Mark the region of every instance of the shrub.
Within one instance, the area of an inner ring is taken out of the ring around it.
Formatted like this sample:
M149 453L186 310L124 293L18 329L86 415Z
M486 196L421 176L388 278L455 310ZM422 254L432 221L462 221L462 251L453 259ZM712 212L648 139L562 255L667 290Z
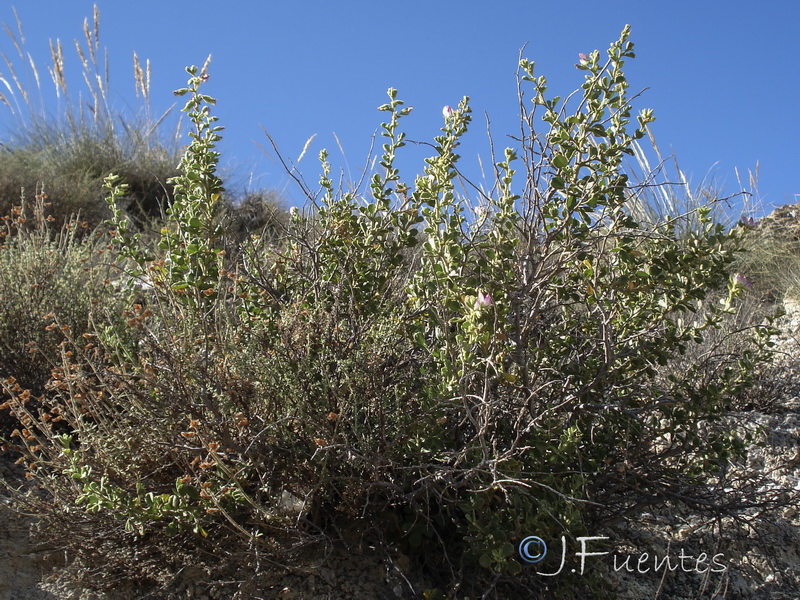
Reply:
M496 166L497 186L473 215L455 191L459 143L471 122L468 98L445 112L445 124L424 169L411 186L402 180L394 161L405 140L398 123L410 112L390 89L380 167L364 193L334 189L324 151L319 193L306 210L293 213L281 244L249 245L237 265L225 265L213 211L223 187L216 173L218 130L209 108L215 101L200 91L205 71L190 67L186 110L195 127L158 252L142 247L113 202L124 191L113 178L108 181L119 253L153 283L152 300L131 310L132 341L106 334L101 354L76 350L55 377L60 383L45 415L56 413L70 426L65 434L51 429L47 417L26 413L18 391L9 388L10 406L39 425L20 434L31 477L51 494L56 506L79 512L122 542L126 531L159 547L166 562L177 560L172 549L194 534L220 558L247 551L286 561L301 542L313 541L345 522L360 535L405 544L450 592L508 595L521 588L541 589L541 579L522 577L515 543L531 533L548 540L593 533L604 524L665 501L713 511L712 478L730 457L742 454L744 443L723 422L731 398L746 388L755 367L769 358L770 326L748 324L737 355L708 352L686 361L711 332L723 327L745 288L730 271L738 239L697 209L697 228L677 236L675 220L639 223L627 204L635 190L621 167L653 116L642 110L630 132L631 107L622 65L634 54L627 27L602 63L597 50L577 66L586 74L577 108L548 97L546 81L526 59L520 62L520 92L524 135ZM565 575L558 589L585 585ZM548 131L535 129L540 111ZM126 565L124 552L108 550Z
M74 218L59 228L52 227L53 217L48 214L49 203L45 194L41 193L32 201L23 198L21 205L14 207L11 214L3 217L4 228L0 233L0 311L0 378L12 380L15 389L23 389L33 396L43 395L52 370L61 366L63 358L62 331L90 346L96 317L100 322L116 319L127 298L109 283L118 277L111 254L102 237L90 229L87 222Z
M224 206L220 214L224 234L228 239L228 246L234 251L246 244L249 238L256 236L261 239L265 238L277 242L285 235L289 219L289 212L283 205L283 201L274 193L262 191L244 193L240 198L227 198Z

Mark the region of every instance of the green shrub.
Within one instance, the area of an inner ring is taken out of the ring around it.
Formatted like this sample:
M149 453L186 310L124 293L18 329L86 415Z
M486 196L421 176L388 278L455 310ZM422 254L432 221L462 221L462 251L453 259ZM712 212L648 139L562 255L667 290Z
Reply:
M405 140L398 123L410 112L390 89L380 167L364 193L334 189L324 151L319 194L306 210L293 213L281 243L249 244L236 265L224 265L214 208L221 195L212 98L200 93L205 71L190 67L186 111L195 126L158 250L144 249L113 202L125 189L109 178L116 246L136 274L153 282L149 303L132 308L128 339L111 327L102 337L103 353L89 353L77 347L55 377L63 384L48 406L70 426L70 432L54 431L41 416L37 430L21 434L32 478L51 494L55 506L82 514L122 542L120 527L157 547L168 565L185 536L199 535L220 560L247 552L287 561L299 544L346 524L366 538L404 544L454 597L458 591L507 597L513 590L541 588L543 580L524 576L515 545L526 535L575 538L665 499L712 511L709 483L728 458L742 454L744 444L720 419L769 353L770 326L747 324L743 333L725 326L745 288L730 271L738 239L697 209L697 226L678 235L675 220L640 224L627 204L634 190L622 163L653 117L649 110L638 114L634 131L623 63L634 54L627 27L602 63L597 51L577 66L586 76L576 108L546 96L546 81L526 59L520 63L520 90L524 136L496 165L497 185L474 215L455 191L459 143L471 122L468 98L445 112L445 124L422 174L409 186L393 163ZM693 353L717 329L724 340L738 334L737 354ZM564 575L558 590L583 589L580 580ZM12 409L22 406L18 393L9 388ZM548 131L536 130L539 112Z

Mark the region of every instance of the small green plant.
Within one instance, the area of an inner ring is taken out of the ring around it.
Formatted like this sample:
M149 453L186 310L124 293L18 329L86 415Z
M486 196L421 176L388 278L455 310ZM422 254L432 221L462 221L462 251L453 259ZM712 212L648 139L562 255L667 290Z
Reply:
M121 253L135 262L137 276L151 276L158 285L163 285L194 307L212 305L217 298L222 252L217 245L222 234L220 224L215 218L217 204L223 191L222 182L216 173L219 154L214 149L222 127L213 125L217 119L210 114L209 106L214 105L216 100L199 92L200 85L208 79L207 64L200 70L195 65L186 69L189 74L188 87L175 91L176 96L190 95L183 110L188 116L195 129L190 134L192 140L179 164L180 175L169 181L174 187L174 201L167 211L167 221L162 230L158 246L167 252L165 258L157 263L141 249L139 234L129 235L129 228L116 202L128 189L118 183L118 176L112 175L106 179L106 188L109 192L107 203L114 216L109 223L116 229L115 243L120 246Z
M174 535L191 525L191 531L204 537L208 535L201 524L206 517L206 513L216 511L215 504L211 499L213 492L198 489L181 478L176 480L174 490L170 493L161 493L147 492L142 483L137 483L135 495L112 484L107 475L102 475L98 480L93 477L93 469L81 460L80 451L72 448L74 436L63 434L57 438L70 465L64 472L79 485L81 490L75 501L78 506L84 507L88 513L95 514L104 511L109 511L125 520L125 530L143 536L147 522L168 522L165 532L169 535Z

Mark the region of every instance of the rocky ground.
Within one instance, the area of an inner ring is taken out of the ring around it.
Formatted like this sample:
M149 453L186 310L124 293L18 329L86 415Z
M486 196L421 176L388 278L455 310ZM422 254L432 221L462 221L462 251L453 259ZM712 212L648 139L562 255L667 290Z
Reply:
M800 305L790 297L785 302L787 314L775 323L783 332L778 341L778 353L772 373L776 380L772 389L773 401L738 414L739 427L762 432L758 443L749 447L746 462L734 468L739 474L760 476L758 493L766 493L782 506L768 518L752 510L737 521L729 518L706 524L692 514L646 515L621 531L627 539L637 540L636 548L630 550L635 558L647 551L662 558L666 555L676 557L682 551L696 559L703 553L707 554L707 570L690 561L664 577L666 569L642 574L631 561L631 569L622 569L614 575L622 599L656 598L683 600L706 598L713 600L733 598L752 598L762 600L795 600L800 597ZM726 568L715 568L711 556L721 553L719 560ZM652 557L645 567L652 566Z

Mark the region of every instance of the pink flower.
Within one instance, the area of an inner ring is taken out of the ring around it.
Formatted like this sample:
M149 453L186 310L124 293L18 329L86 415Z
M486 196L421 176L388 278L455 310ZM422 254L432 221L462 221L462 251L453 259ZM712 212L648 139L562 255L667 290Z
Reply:
M579 66L587 66L589 63L589 57L584 53L579 53Z
M484 295L482 291L479 290L475 304L475 309L482 309L480 308L491 306L493 302L491 295L488 293Z
M442 113L445 118L445 119L449 118L453 116L455 112L453 108L451 106L447 105L442 108Z
M749 228L753 228L757 226L757 221L752 217L749 217L745 218L741 218L739 221L739 225L743 227Z
M752 282L746 278L743 274L737 273L734 278L735 285L739 287L750 288L752 287Z

